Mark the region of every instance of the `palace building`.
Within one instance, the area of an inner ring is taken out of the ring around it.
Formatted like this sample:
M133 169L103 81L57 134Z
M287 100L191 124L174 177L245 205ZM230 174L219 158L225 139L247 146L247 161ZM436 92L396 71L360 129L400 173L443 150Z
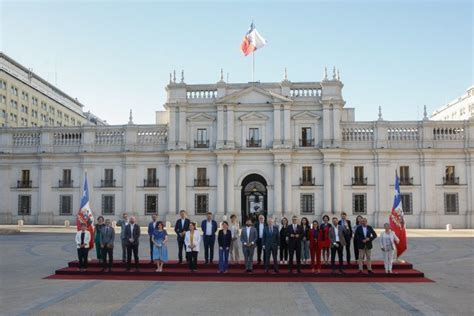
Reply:
M343 85L336 70L318 82L291 82L286 75L282 82L227 83L222 79L214 84L186 84L183 73L177 82L174 75L167 87L166 111L156 113L157 125L135 125L131 117L128 125L102 126L46 126L42 128L0 128L0 223L9 224L21 219L27 224L63 224L65 220L73 221L79 208L82 183L87 172L93 214L115 219L125 212L136 215L140 223L147 223L150 214L158 214L160 219L174 222L180 209L187 210L192 219L201 219L211 210L219 221L236 213L241 220L259 214L276 217L297 215L320 219L323 214L338 215L344 210L352 218L360 214L368 218L370 224L379 227L388 220L393 201L395 170L400 177L402 198L407 226L414 228L441 228L450 223L455 228L474 228L473 211L474 192L473 187L474 120L452 121L430 121L425 113L422 121L385 121L380 114L375 121L355 121L355 110L347 106L342 94Z

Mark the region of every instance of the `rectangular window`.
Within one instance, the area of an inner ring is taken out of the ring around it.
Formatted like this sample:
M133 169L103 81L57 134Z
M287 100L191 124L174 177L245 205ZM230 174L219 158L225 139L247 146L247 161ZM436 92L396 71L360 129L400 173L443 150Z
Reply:
M31 215L31 195L19 195L18 198L18 215L22 216L25 215Z
M356 215L362 214L362 215L367 213L366 196L365 192L364 194L353 194L353 214Z
M60 215L72 215L72 202L73 196L71 195L60 195Z
M145 194L145 215L157 214L158 212L158 195L154 194Z
M115 195L104 195L106 194L102 195L102 214L105 215L114 215L115 211Z
M157 176L156 168L147 168L147 178L146 178L144 186L147 187L158 187L158 183Z
M364 176L364 167L362 166L355 166L354 169L354 177L352 183L354 185L366 185L367 183L366 179Z
M403 194L400 194L402 205L402 207L404 214L408 215L412 215L413 213L413 212L412 193L407 193Z
M301 137L300 146L303 147L309 147L313 146L312 128L308 127L303 127L301 130Z
M304 214L314 214L314 194L301 194L300 198L301 206L301 213Z
M399 177L400 184L405 185L410 185L412 184L412 180L410 177L409 166L400 166L400 179Z
M105 169L104 172L104 179L107 181L112 181L113 179L113 169Z
M454 214L459 214L459 210L458 193L446 193L444 194L445 214L449 215Z
M310 166L303 166L302 169L302 177L300 183L300 185L314 185L314 180L312 176L312 167Z
M456 177L455 174L455 166L446 166L445 169L445 175L443 183L446 185L455 185L459 184L459 177Z
M197 179L202 180L206 179L207 175L207 169L205 168L197 168Z
M249 131L249 140L252 141L256 141L260 139L259 134L259 129L257 128L250 128Z
M21 181L24 183L28 183L30 180L30 170L22 170L21 175Z
M195 211L196 215L202 214L206 214L208 212L209 200L209 195L207 194L195 194Z

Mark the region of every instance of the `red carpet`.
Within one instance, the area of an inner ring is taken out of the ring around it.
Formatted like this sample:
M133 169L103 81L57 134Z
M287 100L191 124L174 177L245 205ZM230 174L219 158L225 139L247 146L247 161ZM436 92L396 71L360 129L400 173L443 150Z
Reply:
M217 273L217 264L204 265L201 261L198 265L198 271L191 273L188 269L187 264L179 264L175 261L171 261L164 265L164 272L155 272L155 266L148 262L141 262L139 272L133 269L129 272L125 271L125 265L121 262L114 262L113 272L100 272L101 267L97 261L90 261L88 271L84 272L77 271L78 261L73 261L68 263L68 267L57 270L55 274L45 278L48 279L83 280L91 279L110 280L168 281L176 281L241 282L434 282L424 277L424 273L414 269L411 263L394 264L394 274L385 274L383 264L379 261L373 262L372 266L374 273L370 275L365 273L359 275L356 264L344 265L344 274L333 274L329 266L324 266L319 274L311 273L310 266L304 265L301 274L289 274L287 265L280 265L280 273L276 274L265 272L263 265L254 265L254 270L252 274L245 273L243 264L231 265L228 273L223 274Z

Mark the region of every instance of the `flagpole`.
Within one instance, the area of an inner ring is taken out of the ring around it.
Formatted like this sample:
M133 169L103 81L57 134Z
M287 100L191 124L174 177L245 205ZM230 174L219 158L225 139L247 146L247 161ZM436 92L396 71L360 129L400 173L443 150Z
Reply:
M255 52L256 51L252 52L252 82L256 81L255 80L254 78L255 68Z

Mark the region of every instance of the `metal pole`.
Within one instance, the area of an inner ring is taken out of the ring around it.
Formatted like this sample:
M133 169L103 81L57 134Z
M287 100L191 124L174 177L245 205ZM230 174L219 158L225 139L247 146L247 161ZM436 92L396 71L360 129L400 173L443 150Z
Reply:
M255 68L255 52L256 51L252 52L252 82L256 81L255 80L254 78Z

